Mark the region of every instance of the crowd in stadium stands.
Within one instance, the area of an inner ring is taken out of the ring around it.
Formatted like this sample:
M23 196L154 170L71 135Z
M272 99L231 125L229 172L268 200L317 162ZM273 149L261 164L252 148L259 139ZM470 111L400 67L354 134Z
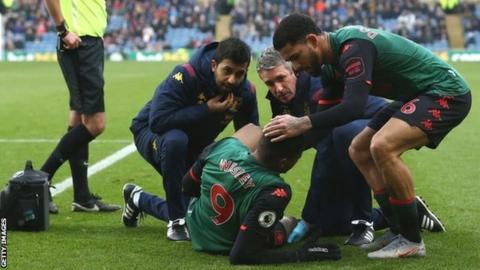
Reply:
M394 0L359 1L341 0L246 0L236 2L231 12L231 28L233 35L242 38L257 52L270 45L273 31L283 16L294 11L308 14L314 17L322 30L332 31L345 25L357 24L385 29L394 32L425 45L434 50L442 50L448 48L446 27L444 13L438 5L426 4L417 0L398 1ZM180 48L195 48L213 40L217 15L216 0L112 0L106 2L109 15L109 22L105 37L105 46L107 53L145 50L146 51L159 51ZM52 51L56 40L53 22L49 17L42 1L36 0L18 0L14 9L6 18L6 50ZM480 3L474 4L462 4L463 19L465 34L465 47L471 49L480 49Z
M52 31L47 13L40 1L32 0L22 0L17 2L14 10L8 14L5 24L6 50L19 50L26 49L26 44L36 42L42 41L45 35Z
M110 11L110 21L105 39L105 43L107 51L129 50L138 51L136 50L159 51L167 49L183 47L192 48L198 47L213 40L213 36L216 20L215 5L215 1L209 0L204 1L186 0L178 0L168 1L164 0L142 1L115 0L113 1L107 1L108 5L107 9Z
M232 30L235 35L245 40L254 47L262 45L266 41L270 41L273 31L280 19L285 14L293 11L308 14L316 19L320 28L326 31L332 31L342 26L355 24L385 29L399 34L433 49L448 49L446 25L443 12L439 5L430 5L416 0L396 1L392 0L362 1L334 0L328 1L318 0L269 0L257 1L249 0L247 1L239 1L232 12ZM469 44L474 44L480 37L480 4L465 4L462 8L465 14L464 22Z

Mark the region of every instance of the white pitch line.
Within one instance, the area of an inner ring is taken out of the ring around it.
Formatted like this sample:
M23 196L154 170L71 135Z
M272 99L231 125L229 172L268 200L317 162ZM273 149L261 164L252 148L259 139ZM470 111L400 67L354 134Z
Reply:
M0 143L58 143L59 139L10 139L0 138ZM113 139L105 139L103 140L94 140L90 143L127 143L131 142L131 140Z
M136 151L136 148L133 142L131 144L121 149L109 156L89 167L88 172L89 177L99 172L108 167L132 153ZM52 197L64 191L68 188L72 186L72 177L68 177L60 183L55 184L55 189L51 188Z

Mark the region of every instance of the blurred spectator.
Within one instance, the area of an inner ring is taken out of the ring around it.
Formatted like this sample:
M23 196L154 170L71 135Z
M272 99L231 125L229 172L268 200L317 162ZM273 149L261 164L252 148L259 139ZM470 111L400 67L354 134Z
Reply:
M476 45L476 36L475 32L471 31L469 31L466 33L465 44L465 48L469 49L470 48L474 48Z
M254 42L257 37L271 37L273 31L281 18L288 13L297 12L308 14L316 19L320 28L326 31L332 31L346 25L362 25L381 28L389 31L394 32L421 43L429 44L436 40L443 40L446 36L446 30L444 20L444 13L438 4L429 5L417 0L398 1L390 0L380 0L372 1L362 0L358 1L342 0L264 0L257 1L248 0L244 1L238 1L232 13L232 34L249 42ZM256 28L250 28L252 24Z
M166 48L171 48L175 40L167 40L167 33L180 28L195 29L188 32L182 45L192 44L196 47L211 41L215 27L216 17L214 0L112 0L107 2L107 9L109 13L109 24L105 37L105 48L107 53L144 50L153 51L161 51ZM6 50L11 51L25 49L25 44L35 45L43 42L54 42L54 40L44 40L44 34L49 33L56 34L54 24L47 15L43 1L33 0L17 0L12 12L7 15L6 24ZM52 49L51 43L46 46L35 47L38 51Z
M196 48L213 40L218 11L217 6L234 4L231 13L231 31L233 35L246 41L255 50L270 46L272 34L282 17L291 12L299 12L309 14L315 18L320 28L326 31L333 31L342 26L355 24L380 28L402 35L433 49L447 49L447 36L444 12L437 1L428 4L419 0L407 0L403 1L391 0L280 0L227 0L222 2L211 0L111 0L106 2L109 15L109 24L105 37L105 48L107 53L145 50L155 52L183 47ZM33 48L51 50L52 45L34 47L45 42L54 42L54 23L49 19L42 1L34 0L17 0L12 12L7 15L6 24L6 49L10 51ZM466 36L466 46L472 48L480 44L480 3L462 3L459 8L462 12Z

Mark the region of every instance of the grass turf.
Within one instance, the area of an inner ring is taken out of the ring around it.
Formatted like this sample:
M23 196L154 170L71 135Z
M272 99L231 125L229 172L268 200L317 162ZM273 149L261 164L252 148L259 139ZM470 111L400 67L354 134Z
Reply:
M480 214L477 208L480 203L478 177L480 173L478 135L479 109L476 105L480 100L475 93L480 86L479 64L454 64L456 68L467 78L473 90L473 106L468 118L448 136L436 151L424 149L407 153L405 159L413 173L417 193L422 195L447 226L447 234L423 233L427 247L427 257L422 259L375 261L367 259L365 253L353 247L343 246L344 237L327 238L322 241L334 242L342 245L343 258L336 262L317 262L276 266L275 269L368 269L478 269L480 262L480 233L476 227ZM50 229L45 232L8 232L8 268L13 269L155 269L221 269L231 268L227 257L209 255L192 251L189 243L174 243L166 239L166 224L151 218L145 219L137 229L125 229L120 220L121 212L105 214L71 213L70 206L73 197L71 188L54 198L60 209L60 215L50 216ZM55 142L13 142L14 139L58 139L66 130L68 109L67 90L57 63L0 63L0 183L6 183L14 172L21 169L26 159L32 159L37 169L55 146ZM173 67L173 63L138 63L130 62L110 63L105 68L106 90L107 129L90 148L90 164L93 164L129 144L126 140L132 140L128 128L131 120L153 93L154 89ZM146 190L162 195L161 177L135 153L90 178L91 191L101 194L107 202L122 204L121 189L124 183L133 182L142 185ZM294 189L294 195L286 213L299 217L309 183L310 171L314 152L309 150L295 168L284 176ZM266 123L270 116L269 106L264 98L266 91L251 67L249 77L257 86L257 94L262 125ZM58 183L70 175L68 166L63 166L53 180ZM233 133L230 126L221 136ZM256 267L241 266L242 270ZM272 270L274 266L261 266ZM119 142L106 140L123 140Z

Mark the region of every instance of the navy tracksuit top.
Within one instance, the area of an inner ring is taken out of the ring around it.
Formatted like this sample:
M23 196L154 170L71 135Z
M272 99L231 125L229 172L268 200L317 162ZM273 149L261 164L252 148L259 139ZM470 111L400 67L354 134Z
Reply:
M130 128L133 133L147 126L151 131L160 135L165 132L172 129L179 129L185 132L189 138L189 148L199 150L214 141L218 134L233 120L235 131L248 123L259 124L259 120L256 95L254 85L246 79L233 91L235 98L235 104L233 108L223 113L213 113L208 110L207 101L217 95L218 91L213 72L211 70L211 62L219 42L213 42L198 49L188 63L176 66L164 81L158 86L152 99L147 103L133 120Z

